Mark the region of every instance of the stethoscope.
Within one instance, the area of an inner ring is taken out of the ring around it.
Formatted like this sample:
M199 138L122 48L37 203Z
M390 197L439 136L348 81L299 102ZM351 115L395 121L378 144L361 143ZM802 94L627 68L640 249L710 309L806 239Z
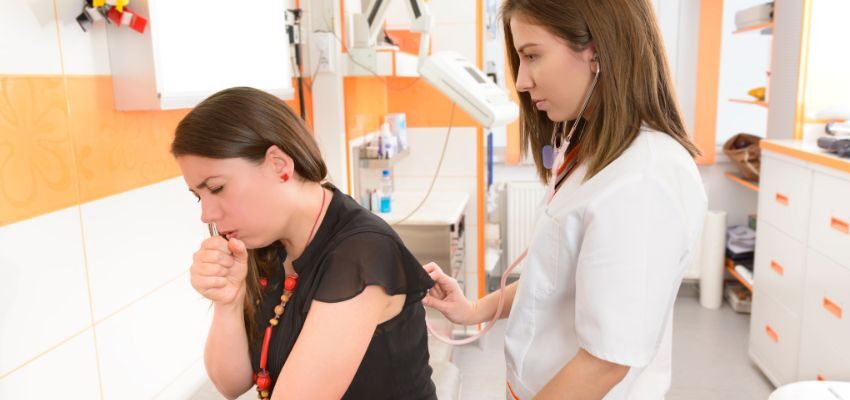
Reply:
M585 97L579 113L568 134L565 137L563 127L558 135L558 127L566 124L554 123L551 143L542 147L544 166L550 169L551 174L548 186L548 193L546 201L546 206L550 203L558 191L558 184L569 172L569 168L562 168L570 142L587 107L598 82L601 69L597 53L593 60L597 62L597 66L592 84ZM500 282L500 295L494 315L481 331L469 337L462 339L453 339L442 336L435 330L426 317L426 326L429 333L438 340L450 345L464 345L477 341L489 331L502 313L504 305L504 292L508 277L515 267L523 261L528 253L527 247L509 266L503 273Z

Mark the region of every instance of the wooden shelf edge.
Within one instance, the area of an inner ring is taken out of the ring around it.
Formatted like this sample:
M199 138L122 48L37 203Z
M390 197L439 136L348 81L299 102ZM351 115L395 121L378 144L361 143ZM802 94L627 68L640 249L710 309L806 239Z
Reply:
M729 99L730 102L743 104L747 104L756 105L767 108L769 104L765 101L750 100L736 99Z
M734 262L728 258L726 261L726 268L729 273L739 282L745 287L752 292L754 287L750 284L739 274L735 271L734 266Z
M846 119L832 118L806 118L804 122L808 124L817 124L838 123L843 123L847 121Z
M730 180L739 184L747 188L756 192L759 192L759 187L758 182L750 181L743 178L731 172L726 171L724 175Z
M758 30L769 29L773 28L774 26L774 22L767 22L769 23L765 23L743 28L733 31L733 34L737 34L754 31Z

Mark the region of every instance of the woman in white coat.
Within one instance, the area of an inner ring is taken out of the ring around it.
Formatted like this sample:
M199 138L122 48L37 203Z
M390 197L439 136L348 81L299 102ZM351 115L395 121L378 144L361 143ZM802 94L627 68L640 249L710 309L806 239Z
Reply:
M698 151L687 135L675 97L660 34L650 0L504 0L502 15L507 46L521 106L521 141L524 152L531 151L540 178L551 187L535 223L522 275L518 281L474 303L465 298L456 282L431 263L425 267L437 284L423 302L459 324L478 324L494 318L500 294L505 297L505 306L499 318L508 318L505 342L508 399L662 399L670 386L672 310L682 277L700 234L706 207L705 193L694 159Z

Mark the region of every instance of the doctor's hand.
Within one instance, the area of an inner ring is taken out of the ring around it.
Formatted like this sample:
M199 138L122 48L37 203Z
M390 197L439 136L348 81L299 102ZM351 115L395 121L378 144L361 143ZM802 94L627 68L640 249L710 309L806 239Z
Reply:
M247 250L243 242L237 239L226 239L218 235L205 240L198 251L194 253L193 262L190 271L192 285L200 294L218 305L229 305L233 304L241 306L245 295L245 282L247 274Z
M452 322L458 324L469 325L474 323L475 305L467 300L460 287L457 280L445 274L441 268L435 263L429 263L423 266L423 267L435 283L434 287L430 289L422 301L425 306L438 310L448 319Z

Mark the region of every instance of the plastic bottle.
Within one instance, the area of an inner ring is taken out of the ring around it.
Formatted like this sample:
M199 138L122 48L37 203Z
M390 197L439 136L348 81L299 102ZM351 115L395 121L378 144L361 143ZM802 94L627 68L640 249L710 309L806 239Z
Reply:
M383 170L382 175L379 192L380 192L380 205L379 205L381 213L390 213L392 210L392 181L389 170Z
M379 190L375 189L370 189L369 193L370 205L369 209L374 212L379 211L380 207L380 197L379 199L380 194Z
M386 115L386 119L392 133L398 139L398 151L400 152L408 148L407 134L406 129L406 115L403 113L394 113Z
M380 137L383 148L383 158L387 159L392 158L396 154L397 150L393 144L393 136L388 124L385 121L381 126L379 139Z

